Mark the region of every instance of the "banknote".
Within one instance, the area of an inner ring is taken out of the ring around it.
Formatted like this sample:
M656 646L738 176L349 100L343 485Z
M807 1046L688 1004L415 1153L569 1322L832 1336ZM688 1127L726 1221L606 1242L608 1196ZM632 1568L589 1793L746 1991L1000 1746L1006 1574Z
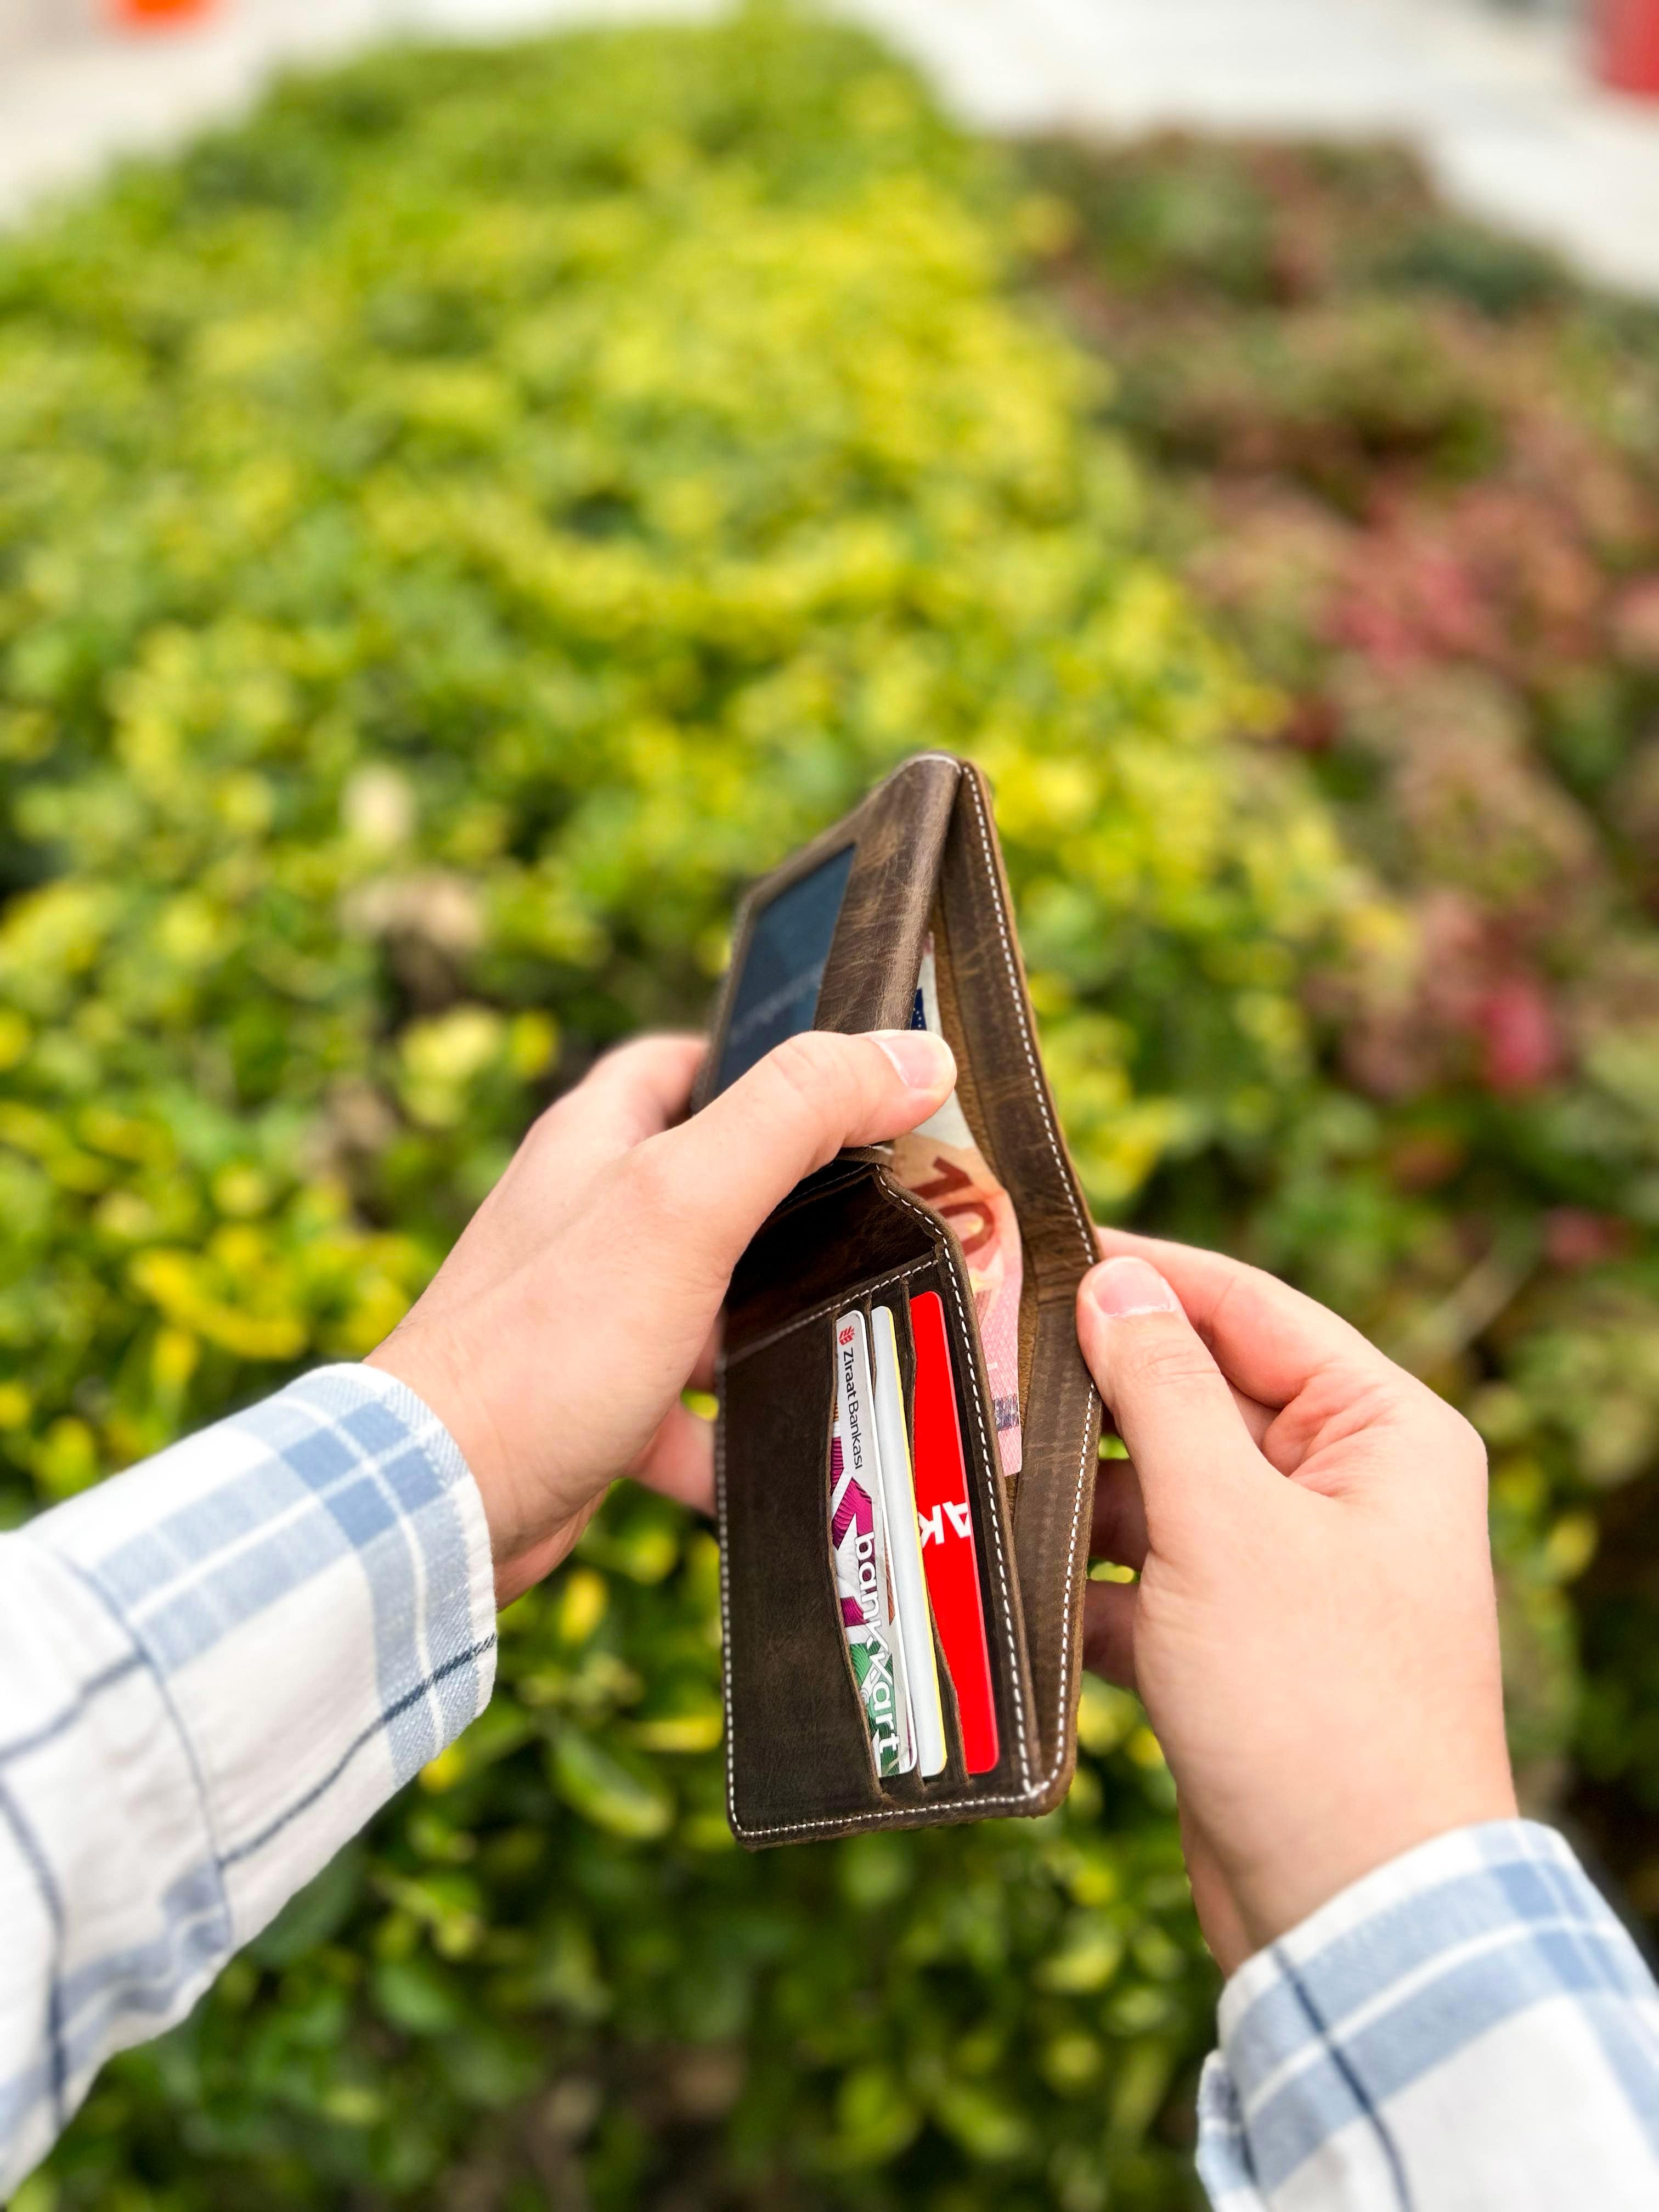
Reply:
M1018 1473L1023 1459L1018 1370L1018 1322L1024 1255L1012 1200L985 1160L954 1091L933 1116L893 1144L892 1171L896 1180L948 1222L959 1240L966 1261L993 1398L1002 1469L1009 1478ZM924 945L911 1025L941 1034L933 943L930 934Z
M830 1453L830 1526L836 1586L845 1638L863 1706L877 1775L907 1773L916 1765L915 1744L893 1587L866 1326L862 1311L854 1310L838 1316L834 1324L837 1393Z

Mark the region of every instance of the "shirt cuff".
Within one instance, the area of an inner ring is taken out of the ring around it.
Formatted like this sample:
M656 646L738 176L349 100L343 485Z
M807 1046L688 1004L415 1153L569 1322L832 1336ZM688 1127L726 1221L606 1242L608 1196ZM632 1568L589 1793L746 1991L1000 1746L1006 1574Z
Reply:
M493 1568L482 1499L457 1446L436 1416L402 1382L374 1368L342 1364L324 1369L36 1520L27 1533L79 1577L125 1629L172 1711L197 1777L204 1826L228 1911L233 1946L248 1941L372 1814L482 1711L493 1689L495 1650Z
M1224 1989L1219 2006L1220 2052L1208 2063L1200 2094L1200 2167L1215 2203L1228 2209L1271 2203L1390 2204L1399 2202L1426 2118L1473 2046L1543 2006L1571 2011L1598 2045L1638 2008L1650 2035L1655 1987L1638 1952L1559 1834L1533 1822L1510 1820L1466 1828L1434 1838L1365 1875L1237 1972ZM1443 2141L1436 2152L1440 2173L1462 2162L1455 2142Z

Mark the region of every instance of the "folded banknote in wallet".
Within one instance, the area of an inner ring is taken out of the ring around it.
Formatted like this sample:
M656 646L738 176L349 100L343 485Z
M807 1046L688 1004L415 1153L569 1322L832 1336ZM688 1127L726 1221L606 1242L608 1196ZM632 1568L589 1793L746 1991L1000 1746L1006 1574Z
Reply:
M848 1151L800 1186L767 1222L738 1263L725 1315L717 1443L730 1821L749 1845L1050 1809L1065 1794L1074 1770L1084 1586L1101 1407L1075 1341L1073 1298L1097 1248L1040 1060L986 778L969 762L928 752L903 763L851 814L758 884L743 904L697 1103L726 1087L781 1039L802 1030L930 1027L950 1041L958 1065L956 1091L927 1122L890 1144Z

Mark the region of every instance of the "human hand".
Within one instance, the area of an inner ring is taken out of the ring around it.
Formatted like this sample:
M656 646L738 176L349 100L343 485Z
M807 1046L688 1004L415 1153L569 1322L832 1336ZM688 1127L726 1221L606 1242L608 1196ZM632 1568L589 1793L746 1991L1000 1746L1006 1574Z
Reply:
M613 1479L625 1474L705 1510L713 1503L710 1427L680 1404L682 1390L711 1382L714 1327L732 1267L753 1234L796 1183L848 1146L883 1140L911 1128L937 1109L955 1083L954 1062L945 1042L925 1031L890 1031L861 1037L814 1031L787 1040L690 1121L683 1118L704 1043L693 1036L647 1037L611 1053L539 1119L423 1295L368 1361L404 1381L445 1423L476 1477L490 1530L498 1602L506 1605L566 1556Z
M1139 1572L1138 1584L1091 1583L1086 1599L1085 1662L1141 1697L1174 1776L1195 1903L1208 1944L1227 1973L1364 1873L1435 1834L1516 1811L1505 1740L1481 1442L1459 1413L1338 1317L1271 1276L1217 1254L1109 1230L1099 1237L1106 1257L1079 1293L1079 1340L1130 1458L1102 1462L1096 1496L1095 1552Z

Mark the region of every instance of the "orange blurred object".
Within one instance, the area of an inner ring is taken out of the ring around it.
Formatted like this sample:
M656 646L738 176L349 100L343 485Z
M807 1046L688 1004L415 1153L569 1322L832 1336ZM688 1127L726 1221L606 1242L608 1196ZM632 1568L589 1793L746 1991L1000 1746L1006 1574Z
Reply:
M118 25L141 28L161 27L203 19L216 12L219 0L106 0L109 15Z
M1659 0L1598 0L1595 15L1596 40L1595 70L1600 82L1612 88L1659 98Z

